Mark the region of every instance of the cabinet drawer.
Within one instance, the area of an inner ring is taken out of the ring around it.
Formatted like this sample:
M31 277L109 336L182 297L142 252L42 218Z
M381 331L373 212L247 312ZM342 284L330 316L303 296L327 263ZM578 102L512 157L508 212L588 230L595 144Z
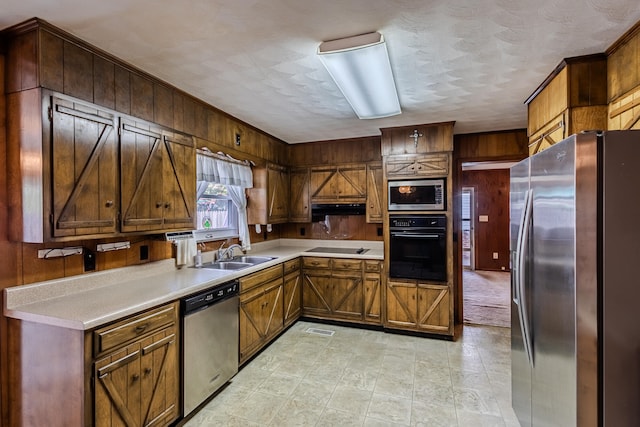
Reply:
M256 298L260 297L282 286L282 280L277 279L270 282L261 284L261 286L255 286L248 291L241 294L238 301L242 304L251 301Z
M173 303L138 315L104 328L99 329L94 332L94 339L95 353L98 354L109 350L119 346L131 340L163 327L176 323L178 309L177 303Z
M317 257L304 257L303 260L303 267L320 268L330 268L331 259L329 258Z
M348 259L340 259L334 258L332 261L332 266L334 270L354 270L361 271L362 267L362 261L358 260Z
M282 278L282 264L278 264L280 265L273 266L261 271L242 278L240 278L240 292L244 292L264 283L271 281L278 278Z
M381 270L381 263L378 261L364 261L365 267L365 271L368 272L380 272Z
M284 262L284 270L283 274L286 275L297 270L299 270L300 266L300 262L298 257L296 259Z

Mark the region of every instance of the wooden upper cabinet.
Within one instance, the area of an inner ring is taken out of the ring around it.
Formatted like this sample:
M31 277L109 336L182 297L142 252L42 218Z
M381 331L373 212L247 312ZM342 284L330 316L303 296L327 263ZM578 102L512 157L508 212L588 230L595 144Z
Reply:
M195 219L195 151L193 138L166 130L146 122L130 118L123 118L120 125L121 143L121 180L122 232L193 228Z
M51 123L51 172L53 213L53 236L95 235L113 233L117 231L118 195L118 160L117 131L114 114L94 106L68 99L52 97L49 116Z
M288 222L289 216L289 207L290 203L289 196L290 193L288 168L276 164L268 163L266 167L253 168L253 188L246 189L247 197L247 218L249 224L271 224Z
M307 223L311 222L311 209L309 187L310 189L310 173L308 168L301 168L297 169L291 169L289 174L290 184L290 195L289 222Z
M607 51L608 91L609 106L608 117L608 130L619 130L640 129L640 21L626 33Z
M447 177L450 171L451 153L437 153L439 154L419 155L397 155L385 157L386 178L409 178L432 177Z
M385 211L383 206L384 186L383 180L384 176L383 172L382 163L378 162L367 164L367 184L366 189L367 193L366 210L366 221L370 223L382 223Z
M449 152L453 150L453 130L454 122L446 122L442 123L428 124L381 129L382 134L381 141L382 156L412 154L423 154L437 152Z
M312 167L310 173L310 185L311 201L314 203L343 203L347 202L360 203L364 203L366 200L367 185L366 180L366 164L341 164L332 166L320 167Z
M526 101L528 112L529 155L537 153L571 135L586 130L607 129L607 60L605 54L599 54L580 57L568 58L562 61L550 75Z

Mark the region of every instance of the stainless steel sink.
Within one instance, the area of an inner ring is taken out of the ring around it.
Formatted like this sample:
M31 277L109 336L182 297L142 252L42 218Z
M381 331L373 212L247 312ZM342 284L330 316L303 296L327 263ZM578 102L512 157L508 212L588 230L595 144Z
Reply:
M234 261L222 261L218 262L204 264L202 266L202 268L214 269L223 270L238 270L250 267L254 265L253 263Z
M250 256L240 256L229 259L230 260L219 261L202 265L202 268L224 270L240 270L246 268L275 259L275 257L255 256Z
M243 256L235 257L231 260L234 261L253 264L253 265L262 263L270 261L274 259L274 257L257 256L253 256L245 255L247 256Z

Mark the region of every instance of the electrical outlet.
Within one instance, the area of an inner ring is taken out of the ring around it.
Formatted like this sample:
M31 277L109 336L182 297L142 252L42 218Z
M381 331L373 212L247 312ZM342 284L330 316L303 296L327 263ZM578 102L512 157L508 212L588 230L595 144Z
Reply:
M95 253L89 249L85 249L83 253L84 263L84 272L93 271L96 269Z
M149 249L148 245L141 245L140 248L140 260L148 260L149 256Z
M499 256L498 252L493 252L493 259L497 260L499 257Z

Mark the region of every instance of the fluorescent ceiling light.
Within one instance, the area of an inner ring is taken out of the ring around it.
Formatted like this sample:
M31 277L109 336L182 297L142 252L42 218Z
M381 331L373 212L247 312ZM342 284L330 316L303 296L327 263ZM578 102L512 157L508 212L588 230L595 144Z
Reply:
M380 33L376 32L337 40L323 42L318 48L318 56L357 115L361 119L373 119L396 115L401 113L398 97L384 38Z

